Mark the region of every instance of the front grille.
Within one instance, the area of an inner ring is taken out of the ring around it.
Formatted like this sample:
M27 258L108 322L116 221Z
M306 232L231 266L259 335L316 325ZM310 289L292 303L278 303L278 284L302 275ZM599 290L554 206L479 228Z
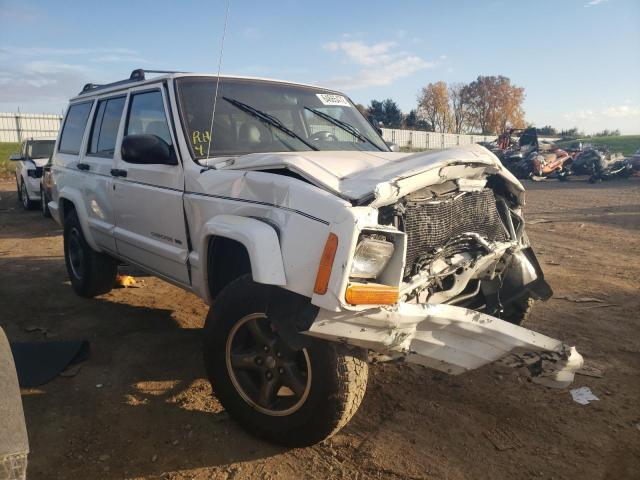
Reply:
M506 234L496 206L496 201L492 190L486 189L482 191L459 193L436 200L430 200L422 202L406 202L404 216L404 230L407 235L407 251L405 271L405 276L416 274L416 264L420 264L425 257L431 257L438 249L445 248L449 243L458 245L462 248L469 248L468 243L456 241L458 236L467 233L475 233L489 241L502 241L506 240ZM449 256L456 252L446 249Z

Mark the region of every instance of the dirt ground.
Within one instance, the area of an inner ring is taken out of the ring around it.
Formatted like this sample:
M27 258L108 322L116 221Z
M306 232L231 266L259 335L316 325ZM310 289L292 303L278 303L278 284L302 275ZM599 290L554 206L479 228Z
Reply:
M627 479L640 477L640 177L627 180L591 185L584 181L529 183L526 212L529 234L556 297L536 305L529 327L577 346L588 363L604 371L602 378L577 375L574 387L588 386L601 399L584 407L574 402L568 390L552 390L528 382L522 372L494 365L454 378L417 366L386 364L372 366L367 394L357 415L343 431L325 443L311 448L287 450L259 441L240 429L212 396L201 362L200 331L207 309L201 300L157 279L144 277L144 288L117 290L91 301L75 296L66 278L60 227L37 212L23 212L16 202L15 183L0 182L0 323L11 340L89 339L93 353L75 377L60 377L39 388L22 390L30 441L29 479L159 478L178 479L320 478L379 479ZM602 303L575 301L585 297L600 299ZM34 326L43 327L48 332L26 332Z

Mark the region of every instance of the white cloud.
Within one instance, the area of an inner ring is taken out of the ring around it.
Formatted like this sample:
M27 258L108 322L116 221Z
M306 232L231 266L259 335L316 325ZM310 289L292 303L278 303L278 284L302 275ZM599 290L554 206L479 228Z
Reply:
M129 56L138 55L138 51L127 48L112 48L108 47L86 48L62 48L40 47L27 47L7 46L0 48L0 54L16 57L35 56L68 56L91 55L125 55Z
M342 89L354 89L372 86L379 86L390 85L396 80L406 77L418 71L435 66L435 62L429 62L416 55L397 49L398 43L393 41L388 41L369 44L359 40L331 41L323 45L323 49L330 52L340 53L346 58L344 63L354 65L361 68L355 74L332 78L322 83Z
M628 105L620 105L616 106L610 106L599 110L587 109L583 109L576 111L567 113L562 116L569 120L593 120L601 118L605 118L609 119L614 118L626 118L640 116L640 106Z
M87 72L87 68L83 66L79 65L50 61L33 61L24 65L24 71L28 74L51 74L67 72L80 73Z
M594 6L605 2L609 0L592 0L583 6L587 7Z
M563 114L563 117L569 120L582 120L591 119L595 118L595 112L591 110L583 109L580 110Z
M602 112L603 115L608 118L620 118L629 117L640 116L640 106L623 105L618 106L612 106L605 109Z

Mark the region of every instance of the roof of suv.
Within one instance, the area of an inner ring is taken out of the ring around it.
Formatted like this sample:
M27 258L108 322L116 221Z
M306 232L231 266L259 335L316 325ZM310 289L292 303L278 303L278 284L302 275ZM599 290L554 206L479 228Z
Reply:
M81 92L77 95L71 98L71 101L91 97L105 93L127 89L164 80L185 77L192 77L217 78L218 74L207 74L183 72L177 72L157 71L137 69L133 71L129 79L122 80L107 84L102 85L94 84L86 84ZM332 89L325 88L315 85L289 81L267 78L237 75L227 75L221 74L219 78L228 78L250 80L261 82L279 83L320 89L339 93ZM150 78L146 77L145 73L151 73L155 75Z

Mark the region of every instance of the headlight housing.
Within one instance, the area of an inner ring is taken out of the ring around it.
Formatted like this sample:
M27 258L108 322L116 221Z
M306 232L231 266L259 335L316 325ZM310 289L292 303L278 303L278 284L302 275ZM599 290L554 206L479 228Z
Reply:
M373 279L377 277L384 269L394 253L395 245L380 236L364 236L357 245L351 269L350 277L354 278Z

